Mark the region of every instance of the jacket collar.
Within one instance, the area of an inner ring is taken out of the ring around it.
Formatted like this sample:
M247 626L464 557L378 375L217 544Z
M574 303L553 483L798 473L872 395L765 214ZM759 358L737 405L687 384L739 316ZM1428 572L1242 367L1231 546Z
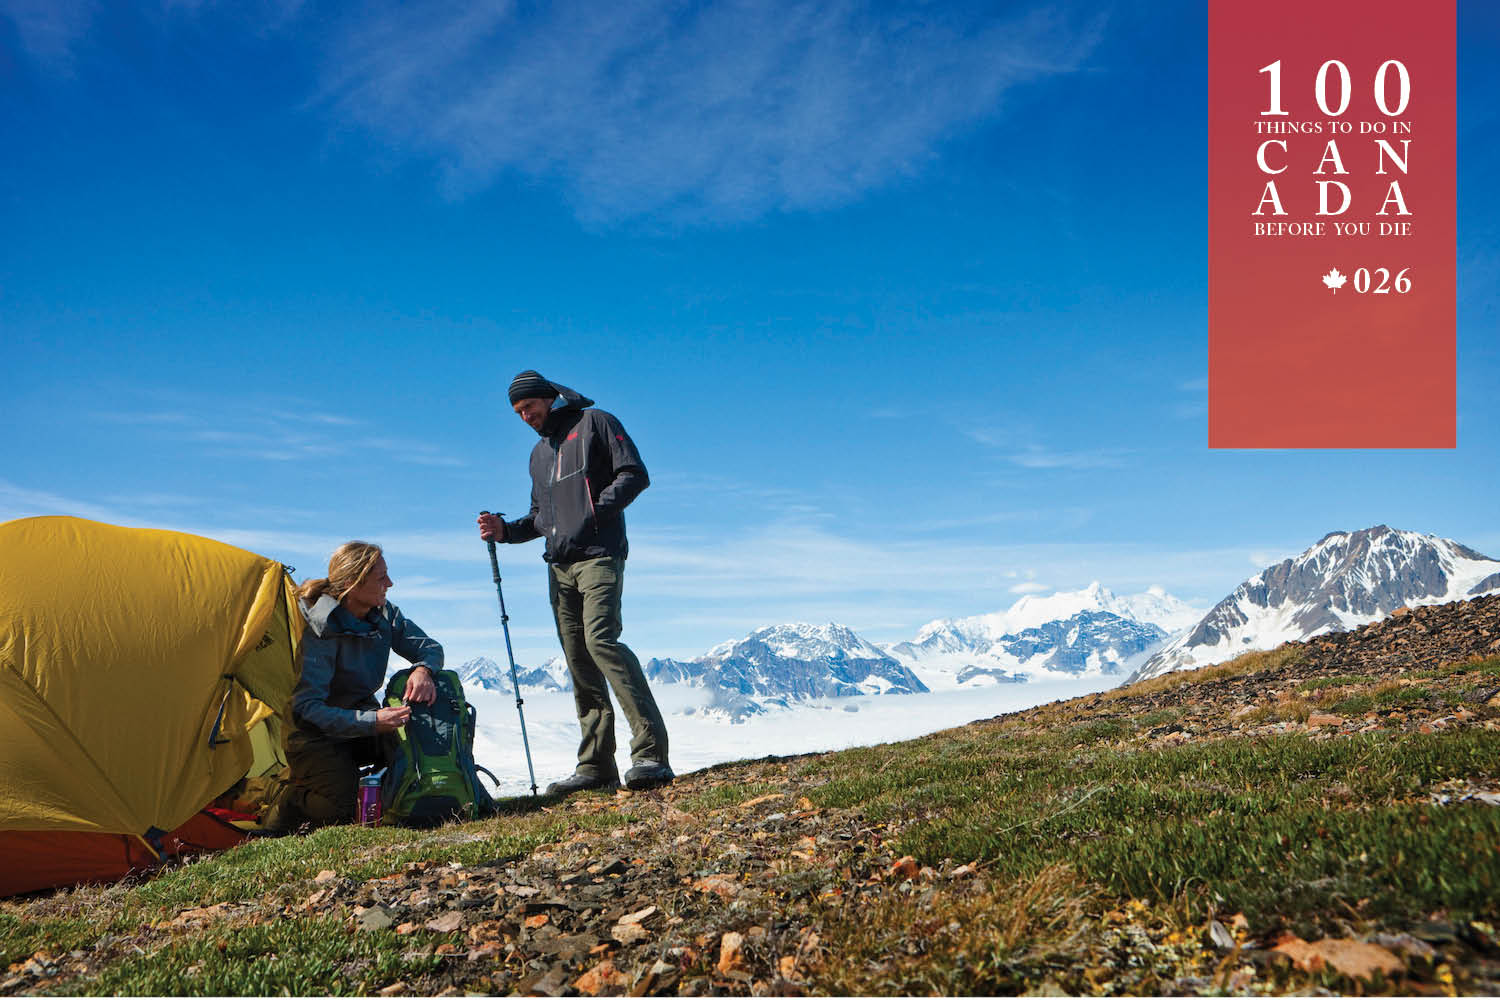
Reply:
M375 628L370 622L356 618L336 599L330 595L324 594L310 607L303 605L304 617L317 636L321 638L336 635L354 635L372 632ZM378 610L381 615L386 614L383 606Z

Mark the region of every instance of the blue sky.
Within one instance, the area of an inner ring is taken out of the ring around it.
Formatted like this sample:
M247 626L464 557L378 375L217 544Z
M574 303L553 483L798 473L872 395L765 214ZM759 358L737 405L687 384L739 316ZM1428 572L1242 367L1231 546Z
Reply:
M472 525L478 509L524 510L532 432L509 412L504 389L515 371L533 366L619 415L638 443L654 482L630 510L625 636L642 656L686 656L770 622L838 620L876 641L905 639L930 618L995 611L1024 594L1101 582L1123 593L1155 584L1206 607L1255 570L1336 531L1383 523L1444 535L1500 556L1496 495L1500 177L1494 93L1500 92L1500 16L1491 4L1460 4L1458 448L1450 451L1208 451L1206 444L1205 10L1201 4L379 4L0 1L0 312L6 428L0 518L65 513L220 537L318 574L335 544L356 536L386 545L398 604L460 657L503 654L486 555ZM538 544L501 550L518 659L531 665L556 653Z

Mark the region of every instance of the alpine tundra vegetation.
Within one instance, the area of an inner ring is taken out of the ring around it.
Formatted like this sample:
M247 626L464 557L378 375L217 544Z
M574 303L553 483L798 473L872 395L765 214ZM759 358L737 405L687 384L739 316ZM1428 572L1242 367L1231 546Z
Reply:
M1377 623L943 731L920 739L829 754L735 762L684 776L666 790L507 801L497 818L424 832L338 826L304 838L261 840L136 881L7 901L0 905L1 992L114 994L439 993L729 994L1239 993L1496 993L1500 986L1500 596L1404 610Z

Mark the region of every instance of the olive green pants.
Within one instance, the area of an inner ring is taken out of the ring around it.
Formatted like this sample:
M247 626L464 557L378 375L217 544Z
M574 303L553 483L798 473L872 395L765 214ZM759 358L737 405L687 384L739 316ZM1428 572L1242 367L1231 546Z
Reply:
M582 733L578 756L578 771L585 775L616 776L614 714L608 691L613 688L632 730L631 757L634 762L651 761L668 765L668 739L665 725L636 655L619 639L622 628L621 604L624 559L603 557L549 567L549 594L559 637L572 680L576 709Z
M286 745L289 779L265 825L269 829L286 831L305 823L315 826L349 823L355 819L359 770L361 766L385 764L384 751L380 739L374 736L351 739L332 739L315 730L298 728L288 735Z

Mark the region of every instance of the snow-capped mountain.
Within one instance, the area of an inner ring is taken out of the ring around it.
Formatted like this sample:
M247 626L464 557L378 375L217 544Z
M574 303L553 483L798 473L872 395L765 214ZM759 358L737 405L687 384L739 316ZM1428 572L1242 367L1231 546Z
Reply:
M560 655L555 655L538 667L527 670L518 668L518 676L523 692L529 690L571 692L573 687L570 673L565 659Z
M512 692L512 685L509 670L487 657L481 656L465 662L456 669L466 690L477 688L491 691ZM541 667L528 670L517 665L517 675L523 694L528 691L567 691L571 689L571 682L566 666L561 657L554 657Z
M1084 589L1043 596L1026 595L1004 611L963 618L937 620L922 627L914 641L887 645L885 649L915 671L932 688L1024 681L1030 675L1043 672L1068 675L1124 673L1139 663L1174 632L1190 627L1202 613L1156 586L1137 595L1119 597L1096 581Z
M695 660L652 659L646 666L646 675L654 682L684 683L709 689L715 694L715 706L735 718L763 711L765 704L787 705L792 701L823 697L924 692L929 690L905 665L839 624L814 625L799 623L765 627L740 640L720 644Z
M1269 649L1289 640L1305 640L1325 632L1348 630L1385 617L1402 606L1439 604L1500 590L1500 563L1452 540L1380 525L1359 531L1330 533L1300 555L1267 568L1242 583L1189 631L1162 647L1127 680L1131 682L1176 670L1222 662L1247 651Z
M465 662L455 669L466 690L475 688L494 691L509 691L511 687L509 671L489 658L481 656Z

